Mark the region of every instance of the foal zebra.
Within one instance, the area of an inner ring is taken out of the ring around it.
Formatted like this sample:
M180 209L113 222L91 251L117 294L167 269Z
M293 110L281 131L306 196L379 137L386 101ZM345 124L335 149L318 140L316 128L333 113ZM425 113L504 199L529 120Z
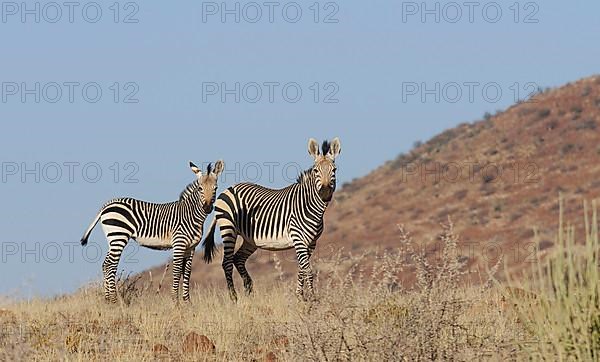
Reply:
M310 139L308 145L309 154L314 157L314 165L299 176L296 183L279 190L269 189L252 183L243 183L230 187L219 196L215 204L215 216L210 229L203 243L205 250L204 259L206 263L211 263L215 250L214 234L217 223L223 240L224 252L222 265L231 299L236 302L237 294L234 287L232 274L234 264L243 280L246 293L252 293L252 280L245 266L247 260L258 248L274 251L294 248L299 265L298 279L296 293L299 298L313 299L313 277L310 261L310 257L323 230L323 218L327 205L331 201L336 185L335 175L336 171L335 160L341 150L340 140L336 138L331 142L324 141L321 154L316 140ZM237 236L244 240L238 250L234 253ZM307 289L304 293L305 284Z
M206 174L190 161L190 168L198 178L183 190L178 201L162 204L151 203L129 198L114 199L104 205L84 234L81 240L83 247L87 244L90 233L99 220L110 247L103 263L104 288L106 300L116 304L116 272L121 254L129 239L135 239L139 245L158 250L173 249L173 275L172 296L174 301L178 301L179 285L183 272L183 301L189 301L189 284L193 257L195 248L201 241L204 221L213 208L217 187L217 180L224 167L224 161L220 160L215 163L214 171L209 163Z

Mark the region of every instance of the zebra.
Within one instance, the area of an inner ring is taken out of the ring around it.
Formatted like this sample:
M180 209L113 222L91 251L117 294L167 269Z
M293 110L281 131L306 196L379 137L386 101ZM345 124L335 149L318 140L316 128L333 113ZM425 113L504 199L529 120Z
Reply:
M232 275L234 265L242 278L246 294L252 294L253 282L245 266L246 261L258 248L271 251L287 250L294 247L299 266L296 294L299 299L310 300L314 299L312 269L310 263L310 258L323 231L323 216L336 188L336 168L335 161L341 150L340 140L336 137L330 142L324 140L320 154L318 141L311 138L308 144L308 152L314 159L313 166L299 175L297 182L282 189L276 190L249 183L241 183L228 188L215 201L215 216L211 224L210 230L202 244L204 248L204 261L210 264L215 252L214 230L218 224L223 241L224 254L222 264L231 300L235 302L237 298ZM243 241L238 250L234 253L236 241L239 236Z
M131 198L119 198L111 200L103 206L81 239L81 245L86 246L91 232L99 220L109 245L109 249L102 266L105 298L110 303L117 303L116 286L116 272L121 254L130 239L134 240L140 245L151 249L160 250L173 249L173 274L172 295L173 301L178 302L180 281L183 273L183 300L189 302L189 286L192 264L195 248L201 241L204 221L212 211L216 195L218 177L224 169L224 162L220 160L215 163L214 170L209 163L205 175L192 161L188 164L197 178L182 191L178 201L162 204L151 203Z

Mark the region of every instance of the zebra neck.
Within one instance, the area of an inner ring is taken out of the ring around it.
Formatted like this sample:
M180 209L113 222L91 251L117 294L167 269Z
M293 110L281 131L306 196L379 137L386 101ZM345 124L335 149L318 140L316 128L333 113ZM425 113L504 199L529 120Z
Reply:
M194 216L194 218L204 220L207 216L201 204L199 197L191 196L181 201L180 202L180 206L187 211L188 214Z
M318 194L318 190L313 180L311 180L302 184L305 192L306 192L305 201L310 208L312 210L316 213L322 218L329 203L323 202Z

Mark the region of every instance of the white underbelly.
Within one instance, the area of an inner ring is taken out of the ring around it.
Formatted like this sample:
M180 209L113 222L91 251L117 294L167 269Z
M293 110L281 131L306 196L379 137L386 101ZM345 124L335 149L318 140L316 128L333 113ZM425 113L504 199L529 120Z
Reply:
M139 245L148 247L153 248L159 248L163 249L170 248L172 247L172 243L170 239L165 239L157 237L137 237L136 240L137 241Z
M273 239L264 239L254 240L256 247L267 250L284 250L288 249L293 248L293 243L290 237L284 236L284 237Z

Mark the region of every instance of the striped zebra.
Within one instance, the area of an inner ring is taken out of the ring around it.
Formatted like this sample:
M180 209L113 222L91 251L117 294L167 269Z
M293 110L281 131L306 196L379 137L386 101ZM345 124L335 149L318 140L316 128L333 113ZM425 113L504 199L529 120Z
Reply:
M243 280L246 293L251 294L253 282L245 266L246 261L258 248L271 251L285 250L295 248L299 269L296 293L299 298L313 299L313 275L310 263L310 257L323 230L323 218L327 205L331 200L336 187L336 172L335 159L341 152L340 140L336 138L330 142L326 141L322 145L322 153L319 152L319 145L316 140L310 139L308 145L309 154L314 158L314 165L299 176L297 182L282 189L275 190L249 183L241 183L229 188L220 195L215 203L215 217L203 244L205 250L204 259L207 264L211 262L215 252L214 230L218 224L223 241L224 252L222 265L231 299L237 302L237 294L234 287L232 274L234 265ZM236 241L239 236L243 240L239 249L234 253Z
M174 301L178 301L180 279L183 273L183 301L189 301L189 284L195 247L201 242L204 220L212 210L216 195L218 177L224 169L224 162L220 160L215 163L214 170L210 163L205 174L190 161L190 167L196 176L196 180L188 185L182 192L178 201L162 204L151 203L129 198L114 199L104 205L82 237L81 244L85 246L94 227L100 221L109 246L108 252L103 263L104 289L106 300L116 304L116 273L121 254L130 239L135 240L139 245L156 250L164 250L173 249L173 273L172 296Z

